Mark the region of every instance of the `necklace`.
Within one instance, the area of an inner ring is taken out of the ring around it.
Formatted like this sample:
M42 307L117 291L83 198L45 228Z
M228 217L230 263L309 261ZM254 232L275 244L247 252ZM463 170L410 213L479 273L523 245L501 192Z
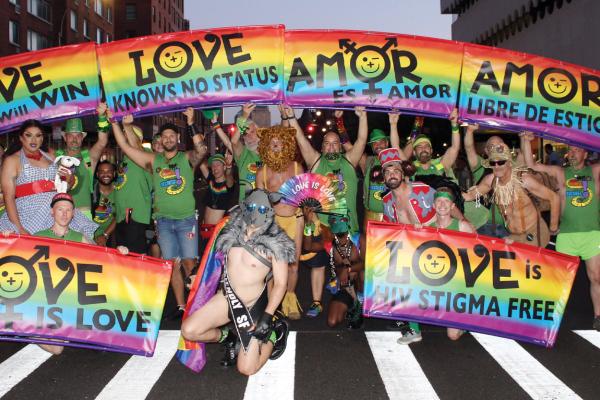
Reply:
M24 154L26 158L31 159L38 161L41 160L42 156L42 154L40 150L35 151L37 152L32 153L28 153L24 151Z

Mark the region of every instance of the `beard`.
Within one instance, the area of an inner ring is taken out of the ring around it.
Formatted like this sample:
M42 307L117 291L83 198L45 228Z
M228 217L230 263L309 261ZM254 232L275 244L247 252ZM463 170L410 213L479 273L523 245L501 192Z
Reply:
M394 179L387 180L385 181L385 185L391 190L397 189L401 184L402 182L401 180L393 178Z
M262 160L265 165L276 172L284 172L292 161L295 160L290 155L283 151L277 152L270 151L260 155Z
M168 147L168 146L163 144L163 150L167 152L171 152L177 150L177 144L174 144Z
M334 152L332 153L324 153L323 156L326 160L331 161L335 161L341 158L342 154L341 152Z
M430 153L426 151L422 151L424 152L420 152L418 155L419 162L424 163L426 163L430 161L431 159L431 153Z

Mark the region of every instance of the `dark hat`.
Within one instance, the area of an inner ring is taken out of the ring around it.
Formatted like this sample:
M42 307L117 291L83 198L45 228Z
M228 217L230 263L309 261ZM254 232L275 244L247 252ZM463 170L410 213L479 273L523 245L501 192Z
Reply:
M54 195L51 201L50 205L51 209L55 204L56 203L60 201L67 201L71 203L74 207L74 201L72 197L72 196L67 193L56 193L58 194Z

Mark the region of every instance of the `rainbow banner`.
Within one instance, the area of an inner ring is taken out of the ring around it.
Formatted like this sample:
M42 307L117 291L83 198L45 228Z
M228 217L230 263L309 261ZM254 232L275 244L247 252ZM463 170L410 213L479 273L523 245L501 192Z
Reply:
M0 239L0 340L21 341L97 349L149 356L153 355L172 268L171 262L137 255L123 256L113 249L97 246L37 237L12 236Z
M457 103L462 57L462 43L423 37L356 31L344 31L292 30L285 33L285 51L286 101L292 106L349 108L358 105L370 108L408 110L414 113L438 116L448 116Z
M469 330L511 338L550 347L554 344L579 263L578 258L531 246L516 243L509 246L502 240L442 229L426 228L416 229L411 226L369 222L367 230L364 315L372 317L415 321Z
M277 103L283 101L283 63L284 29L281 25L191 31L157 35L117 41L99 46L97 50L106 99L115 117L130 113L138 115L153 114L192 105L204 107L239 104L250 101L258 103Z
M492 47L465 44L461 81L460 108L460 119L468 121L477 122L483 125L517 131L528 130L536 132L548 138L589 148L600 149L600 72L560 61L524 53L520 53Z
M0 133L13 129L26 120L31 119L50 121L62 119L76 115L94 114L100 97L99 77L94 43L79 44L23 53L0 58Z

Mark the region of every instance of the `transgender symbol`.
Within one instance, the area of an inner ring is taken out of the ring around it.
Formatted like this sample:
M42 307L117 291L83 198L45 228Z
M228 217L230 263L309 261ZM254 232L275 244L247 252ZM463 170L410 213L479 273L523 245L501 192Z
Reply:
M364 89L362 93L370 96L373 103L375 95L382 94L382 89L374 87L376 83L384 79L390 71L391 62L387 52L390 47L398 45L396 37L386 38L386 42L381 48L373 45L367 45L357 48L356 43L348 39L339 39L339 46L346 54L351 53L350 66L352 72L357 79L368 84L368 89Z
M6 256L0 259L0 303L5 306L4 312L0 314L0 320L5 322L4 328L8 329L12 328L13 321L22 319L22 313L14 313L14 306L25 302L33 293L37 286L37 274L33 267L37 263L40 258L48 259L49 255L49 247L40 245L35 247L38 251L29 259L25 259L21 257L13 255Z

